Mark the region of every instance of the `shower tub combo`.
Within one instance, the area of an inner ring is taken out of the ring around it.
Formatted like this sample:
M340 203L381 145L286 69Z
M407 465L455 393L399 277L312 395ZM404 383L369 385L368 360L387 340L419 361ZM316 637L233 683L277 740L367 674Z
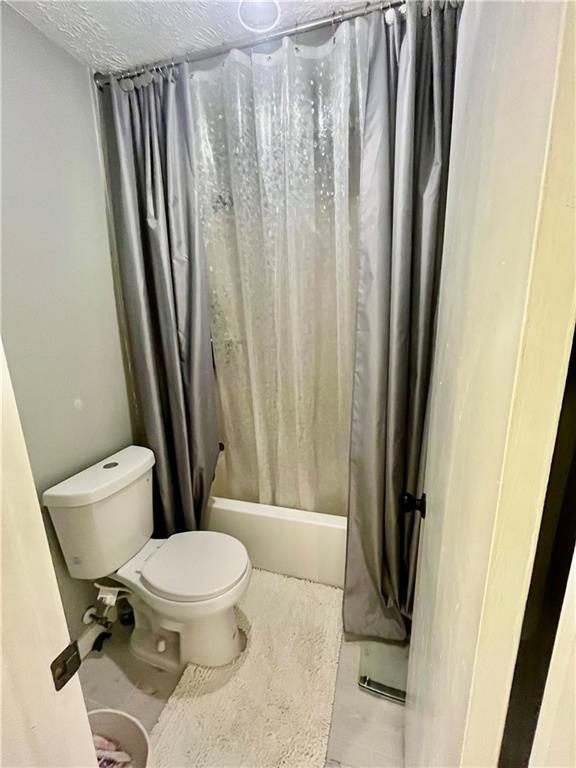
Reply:
M341 516L299 510L212 496L207 507L204 527L209 530L226 533L240 540L246 548L254 567L286 575L342 588L344 583L347 519Z

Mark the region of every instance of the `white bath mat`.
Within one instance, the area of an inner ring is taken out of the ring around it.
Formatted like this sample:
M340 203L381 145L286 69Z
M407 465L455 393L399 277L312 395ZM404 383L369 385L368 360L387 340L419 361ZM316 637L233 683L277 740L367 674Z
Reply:
M153 764L159 768L221 768L323 768L325 763L341 636L342 590L254 569L250 586L240 606L239 623L248 636L248 645L239 660L219 670L189 665L167 703L151 736L154 759Z

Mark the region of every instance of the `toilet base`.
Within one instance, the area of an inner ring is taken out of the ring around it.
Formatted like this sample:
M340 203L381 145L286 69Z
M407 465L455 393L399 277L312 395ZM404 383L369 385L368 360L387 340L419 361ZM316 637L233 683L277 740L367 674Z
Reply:
M169 632L154 633L149 630L135 627L132 632L130 639L130 650L136 658L156 668L178 674L182 672L185 665L181 664L179 650L179 638L177 633ZM167 641L166 651L160 653L157 649L158 642L161 638Z
M135 625L130 642L131 651L137 658L156 667L172 672L181 672L188 663L210 667L219 667L228 664L241 654L244 644L244 638L238 627L233 607L184 623L180 623L160 616L135 595L130 595L129 600L134 612Z

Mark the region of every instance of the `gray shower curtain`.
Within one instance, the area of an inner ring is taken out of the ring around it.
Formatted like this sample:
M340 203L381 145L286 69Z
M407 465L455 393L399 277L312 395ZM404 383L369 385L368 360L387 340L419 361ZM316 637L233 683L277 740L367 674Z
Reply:
M196 528L206 504L218 454L217 411L208 314L206 277L198 228L191 144L193 140L186 64L165 71L112 82L99 93L110 198L123 303L132 370L146 442L156 455L157 531L164 534Z
M409 637L420 523L418 512L403 513L398 500L404 492L420 495L425 421L443 236L457 32L460 9L458 3L408 3L405 16L398 11L371 15L368 85L359 207L360 251L350 457L349 522L344 608L344 630L354 635L401 642Z

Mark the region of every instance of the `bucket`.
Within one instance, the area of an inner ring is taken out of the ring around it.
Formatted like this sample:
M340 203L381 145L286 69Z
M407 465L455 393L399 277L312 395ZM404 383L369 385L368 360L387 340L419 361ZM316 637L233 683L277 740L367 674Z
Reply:
M150 746L148 735L141 723L135 718L128 714L117 710L109 709L98 709L88 713L89 722L92 733L100 735L113 741L118 745L119 749L130 754L132 759L130 764L131 768L145 768L149 764Z

